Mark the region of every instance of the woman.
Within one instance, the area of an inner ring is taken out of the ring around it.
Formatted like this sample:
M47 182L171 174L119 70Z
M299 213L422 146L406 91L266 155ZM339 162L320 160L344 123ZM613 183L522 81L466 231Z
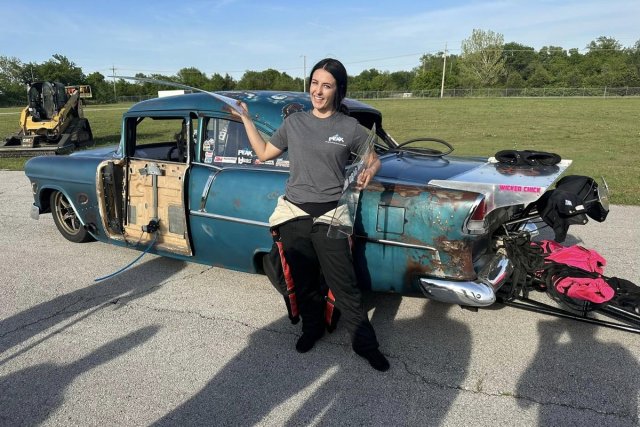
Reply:
M341 320L351 333L353 351L369 361L372 367L385 372L389 367L388 361L379 350L375 333L363 307L361 293L357 285L348 239L334 239L327 236L328 228L342 192L347 161L351 153L357 153L369 134L356 120L345 114L347 108L341 104L347 92L347 72L343 65L335 59L328 58L320 61L311 69L309 89L313 110L298 112L288 116L269 142L264 141L252 120L245 104L241 104L244 113L231 112L243 121L253 150L261 161L277 158L285 150L289 150L290 174L284 197L280 198L269 225L278 228L285 255L295 286L296 296L302 321L303 332L296 344L297 351L304 353L312 349L315 343L324 333L324 297L320 289L321 273L335 297L335 303L341 314ZM362 172L358 175L357 186L364 189L381 166L376 153L371 153Z

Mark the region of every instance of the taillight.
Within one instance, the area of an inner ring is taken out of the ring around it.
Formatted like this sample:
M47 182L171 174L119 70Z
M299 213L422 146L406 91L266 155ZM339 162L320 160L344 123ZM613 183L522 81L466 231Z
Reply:
M485 218L487 214L487 205L484 196L480 196L480 200L475 206L471 212L468 220L466 224L466 231L470 234L483 234L486 232L485 223Z
M475 221L483 221L486 215L487 208L486 206L485 199L483 196L480 202L475 208L472 213L470 220Z

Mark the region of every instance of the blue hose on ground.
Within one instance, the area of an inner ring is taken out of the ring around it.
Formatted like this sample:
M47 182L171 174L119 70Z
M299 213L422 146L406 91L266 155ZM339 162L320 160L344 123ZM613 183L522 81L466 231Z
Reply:
M155 233L154 238L150 243L146 249L135 259L130 263L124 267L117 271L106 276L94 279L95 282L99 282L106 279L113 277L121 273L129 268L142 258L153 246L155 243L157 239L157 233Z

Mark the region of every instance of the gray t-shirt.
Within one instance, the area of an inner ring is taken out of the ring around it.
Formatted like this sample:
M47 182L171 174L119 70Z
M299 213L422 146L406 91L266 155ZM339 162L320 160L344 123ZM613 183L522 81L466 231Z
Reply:
M345 178L345 169L350 153L357 153L361 145L366 142L368 134L365 128L360 125L357 120L338 111L328 118L318 118L308 111L293 114L286 118L283 124L274 134L270 141L272 145L282 150L288 149L290 165L290 174L285 193L287 199L297 204L334 202L340 198Z

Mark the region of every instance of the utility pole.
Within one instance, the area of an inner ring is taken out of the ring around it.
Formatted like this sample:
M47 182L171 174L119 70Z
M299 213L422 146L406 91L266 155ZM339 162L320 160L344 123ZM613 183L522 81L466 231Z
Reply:
M117 103L116 83L115 72L115 67L116 66L112 65L113 87L114 93L114 101Z
M303 59L303 92L306 92L306 55L301 55Z
M445 49L443 55L443 68L441 85L441 89L440 98L443 98L444 94L444 90L445 74L446 67L447 49L447 43L445 43Z

